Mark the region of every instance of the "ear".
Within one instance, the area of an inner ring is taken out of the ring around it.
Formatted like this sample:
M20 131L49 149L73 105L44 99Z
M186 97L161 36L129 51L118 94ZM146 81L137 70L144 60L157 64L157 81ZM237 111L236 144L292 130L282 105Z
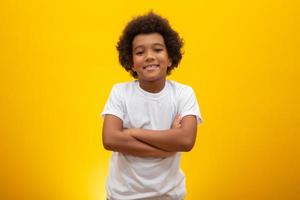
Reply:
M134 67L135 66L131 66L131 70L134 72L136 72L136 71Z
M167 66L168 66L168 68L172 66L172 59L171 61L170 57L168 57L169 62Z

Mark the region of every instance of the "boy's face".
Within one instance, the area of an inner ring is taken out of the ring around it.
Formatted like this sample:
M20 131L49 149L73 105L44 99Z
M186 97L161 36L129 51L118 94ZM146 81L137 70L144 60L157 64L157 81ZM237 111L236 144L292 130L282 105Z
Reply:
M151 33L147 34L140 34L134 37L132 45L133 65L132 69L138 74L138 79L141 81L156 81L165 79L167 71L167 68L171 66L171 62L168 56L168 53L164 41L163 36L158 33Z

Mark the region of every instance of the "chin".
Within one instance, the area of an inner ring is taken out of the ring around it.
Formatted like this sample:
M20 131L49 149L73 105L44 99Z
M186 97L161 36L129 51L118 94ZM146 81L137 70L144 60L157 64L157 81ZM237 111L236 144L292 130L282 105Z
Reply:
M166 74L162 74L159 73L155 74L151 74L153 75L149 74L141 76L140 77L139 79L138 77L139 80L152 82L161 80L165 78L166 78Z
M154 76L153 78L151 77L146 77L148 78L142 78L141 80L149 82L153 82L159 79L156 78Z
M146 81L152 82L161 80L162 78L163 80L163 77L155 76L151 77L144 77L143 80Z

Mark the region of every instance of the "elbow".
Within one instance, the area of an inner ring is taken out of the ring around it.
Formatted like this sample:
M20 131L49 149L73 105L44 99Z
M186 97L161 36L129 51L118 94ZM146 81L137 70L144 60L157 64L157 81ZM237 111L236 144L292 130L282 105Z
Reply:
M103 140L103 143L102 141L104 149L111 151L112 149L111 143L107 142L108 141Z
M114 149L113 142L111 141L112 140L104 137L103 136L102 142L104 149L105 149L109 151L113 151Z
M184 152L188 152L192 150L195 144L196 138L196 131L190 132L188 131L190 130L185 130L185 134L181 142L182 146L182 151Z
M195 142L194 140L186 140L182 145L182 151L184 152L188 152L192 150L194 146Z
M120 138L121 132L119 131L110 131L108 132L103 132L102 139L102 143L104 148L109 151L118 151L120 147L120 142L118 141L124 142L124 138Z

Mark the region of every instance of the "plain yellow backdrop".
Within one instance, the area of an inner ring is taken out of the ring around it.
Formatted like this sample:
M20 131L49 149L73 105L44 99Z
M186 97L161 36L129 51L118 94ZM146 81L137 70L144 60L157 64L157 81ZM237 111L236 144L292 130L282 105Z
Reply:
M1 110L0 175L0 200L105 200L105 179L108 173L108 164L111 153L104 150L101 143L102 120L100 115L113 83L133 80L119 65L115 47L124 26L132 17L152 10L168 18L174 29L178 31L185 41L185 55L180 65L169 78L192 86L196 92L204 120L203 124L199 126L196 145L191 152L183 154L182 166L187 178L187 200L300 200L299 96L300 34L299 2L291 0L256 0L248 1L222 0L204 1L138 0L85 1L57 0L48 1L28 0L13 0L0 2L0 85L1 91L0 106Z

